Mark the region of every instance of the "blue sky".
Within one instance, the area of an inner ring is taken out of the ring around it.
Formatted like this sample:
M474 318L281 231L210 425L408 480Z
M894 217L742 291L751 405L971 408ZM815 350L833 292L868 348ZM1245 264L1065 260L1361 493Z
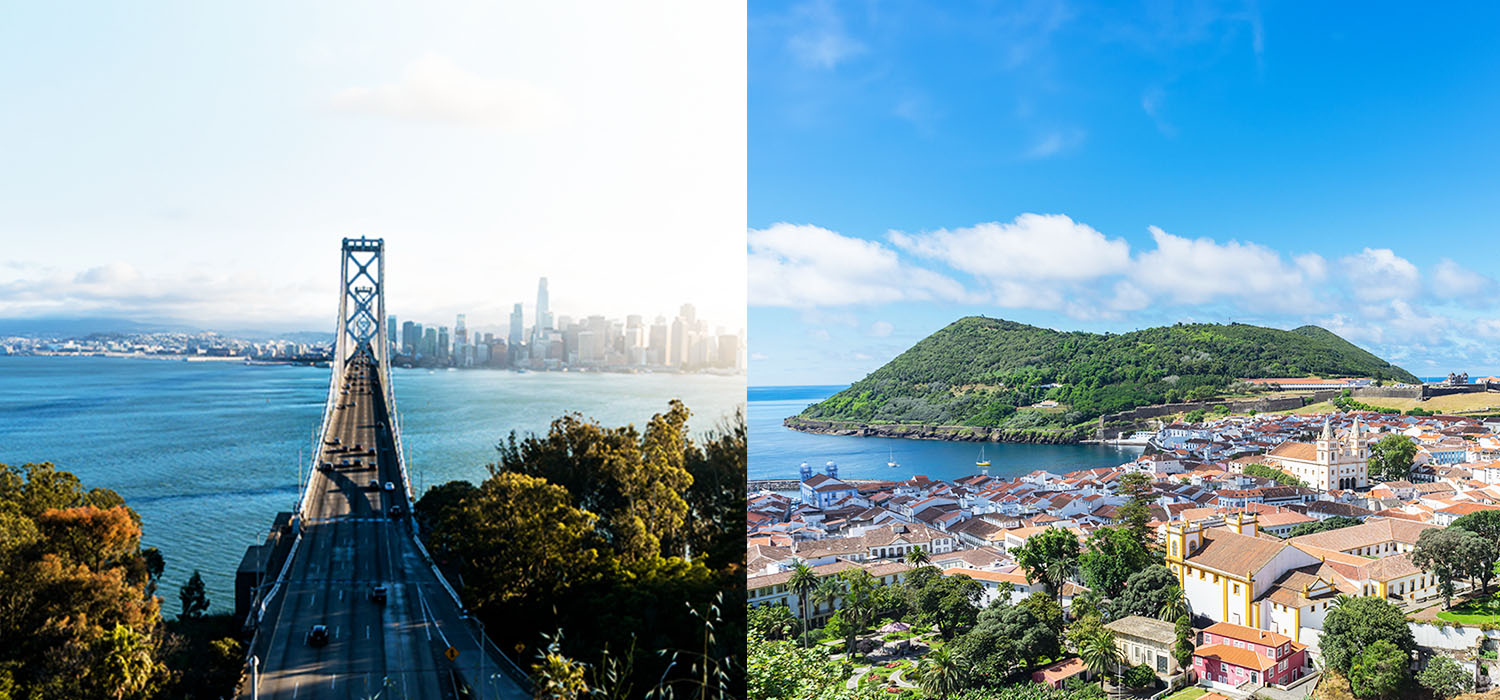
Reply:
M573 0L542 3L496 3L477 0L212 3L178 0L145 4L121 1L70 7L49 3L6 3L0 15L0 319L51 316L115 317L221 328L328 329L336 316L338 247L341 236L374 235L387 239L389 308L401 317L452 324L455 312L467 312L471 328L504 323L514 302L525 301L529 322L538 276L550 277L553 310L561 314L673 314L685 300L698 304L700 315L735 332L744 325L745 14L743 5L652 0L625 4Z
M1245 322L1282 327L1319 324L1421 375L1500 370L1500 316L1493 277L1500 187L1500 53L1492 49L1500 7L1484 5L1418 17L1409 5L1360 6L1312 3L902 3L824 1L753 4L749 20L750 384L840 384L858 379L929 333L964 315L981 314L1063 329L1120 331L1181 321Z

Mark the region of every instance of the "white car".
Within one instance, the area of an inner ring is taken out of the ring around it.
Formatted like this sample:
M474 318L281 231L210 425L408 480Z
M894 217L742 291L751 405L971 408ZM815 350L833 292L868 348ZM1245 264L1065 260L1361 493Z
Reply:
M394 491L395 489L393 482L386 482L384 485L384 490L389 491Z

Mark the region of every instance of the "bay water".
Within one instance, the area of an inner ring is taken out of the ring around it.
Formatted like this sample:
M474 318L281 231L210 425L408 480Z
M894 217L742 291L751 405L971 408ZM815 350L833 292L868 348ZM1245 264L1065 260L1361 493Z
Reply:
M177 589L197 569L202 572L214 611L233 610L233 574L247 546L264 540L276 512L294 508L328 392L329 369L301 366L92 357L20 357L0 357L0 463L51 462L77 475L87 486L117 490L143 518L143 545L161 548L167 564L160 588L164 615L177 614ZM551 421L567 412L579 412L608 426L640 426L680 397L693 412L691 431L700 435L745 405L744 376L394 369L393 378L412 483L417 492L451 480L482 481L496 456L495 445L510 433L545 432Z

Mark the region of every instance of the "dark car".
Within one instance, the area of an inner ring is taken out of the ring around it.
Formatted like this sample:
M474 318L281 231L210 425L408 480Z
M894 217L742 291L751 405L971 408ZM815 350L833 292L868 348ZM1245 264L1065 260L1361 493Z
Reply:
M404 512L401 505L392 505L389 510L389 513L392 518L398 518L402 516Z
M376 585L371 588L368 595L370 601L380 604L384 604L387 600L387 595L388 591L386 585Z
M306 641L309 646L321 647L326 645L329 640L329 634L325 625L318 624L313 626L307 635Z
M376 491L380 490L380 485L378 481L372 479L369 483L369 490Z

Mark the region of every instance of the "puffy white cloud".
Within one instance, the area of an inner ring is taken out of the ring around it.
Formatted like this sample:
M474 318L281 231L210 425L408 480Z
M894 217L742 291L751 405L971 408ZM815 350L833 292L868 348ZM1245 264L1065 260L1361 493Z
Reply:
M1130 262L1129 244L1122 239L1109 239L1100 232L1065 215L1045 215L1026 213L1008 223L992 222L951 230L946 229L916 234L892 232L889 238L895 246L919 256L938 260L957 270L988 278L1014 280L1085 280L1124 271Z
M1232 240L1221 244L1209 238L1191 239L1173 235L1153 225L1149 230L1156 245L1156 249L1138 255L1130 275L1131 281L1142 289L1179 304L1200 304L1227 297L1254 304L1259 307L1287 310L1304 309L1313 302L1306 285L1322 274L1322 259L1317 256L1301 256L1293 262L1286 261L1279 252L1264 246Z
M1391 249L1377 249L1365 248L1361 253L1344 257L1341 262L1351 285L1351 293L1358 299L1365 301L1380 301L1414 297L1420 289L1420 274L1416 266L1407 260L1398 256Z
M891 323L883 320L879 320L871 324L869 335L876 337L889 337L893 332L895 327Z
M1444 258L1435 265L1430 276L1430 285L1434 295L1443 298L1463 297L1481 294L1494 289L1494 279L1466 268L1450 259Z
M964 300L969 298L961 285L949 277L903 263L897 253L879 242L845 236L819 226L778 223L764 229L752 229L747 233L749 292L749 304L760 306L806 307L886 303L907 300Z
M460 67L447 57L430 53L407 65L395 81L374 87L352 87L337 93L331 100L331 107L344 112L375 115L415 121L449 123L519 130L533 130L547 126L565 117L566 111L562 102L557 96L524 80L485 77Z

